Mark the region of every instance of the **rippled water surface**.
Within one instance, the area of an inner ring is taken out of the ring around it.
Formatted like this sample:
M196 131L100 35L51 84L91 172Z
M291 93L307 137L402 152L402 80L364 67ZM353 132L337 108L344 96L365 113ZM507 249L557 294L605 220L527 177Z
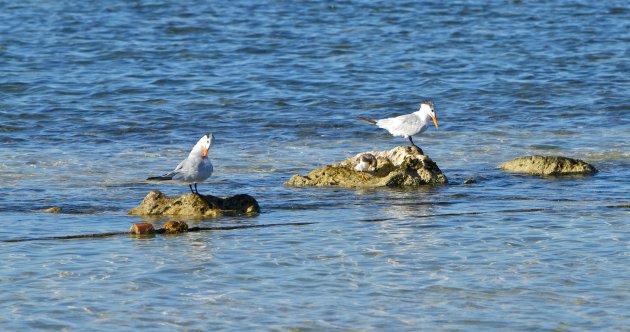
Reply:
M102 1L25 1L0 1L0 240L121 231L144 219L125 214L155 188L173 196L188 192L187 186L144 182L145 177L171 170L206 131L217 136L211 154L216 174L199 191L220 196L248 193L257 198L264 212L258 216L188 221L200 227L308 222L313 224L196 233L140 239L121 236L107 238L0 243L0 329L6 331L49 330L439 330L630 330L630 206L630 8L626 1L492 1L415 2L393 1ZM289 177L367 150L388 149L407 142L355 120L358 115L376 118L412 112L425 97L434 100L440 125L414 140L437 162L451 184L415 190L296 189L281 186ZM530 154L562 155L585 159L601 171L594 177L545 179L503 173L494 167L513 158ZM60 215L40 212L53 205L62 208ZM477 184L462 185L466 178L476 178Z

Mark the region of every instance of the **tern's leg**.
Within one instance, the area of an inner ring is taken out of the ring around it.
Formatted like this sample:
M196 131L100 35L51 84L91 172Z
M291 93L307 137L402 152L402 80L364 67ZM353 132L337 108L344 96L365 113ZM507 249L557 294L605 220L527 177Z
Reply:
M192 193L194 194L196 192L194 192L191 184L189 184L189 187Z
M199 193L197 187L197 183L195 183L194 186L195 190L197 195L199 195Z
M417 147L414 143L411 136L408 136L409 141L410 141L412 146Z

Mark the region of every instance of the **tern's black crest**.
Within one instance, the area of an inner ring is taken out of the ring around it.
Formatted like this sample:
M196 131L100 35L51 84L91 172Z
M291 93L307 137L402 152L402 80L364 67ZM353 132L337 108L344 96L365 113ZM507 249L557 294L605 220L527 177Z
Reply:
M429 100L425 100L421 102L421 104L425 104L429 106L434 113L436 112L435 107L433 102Z

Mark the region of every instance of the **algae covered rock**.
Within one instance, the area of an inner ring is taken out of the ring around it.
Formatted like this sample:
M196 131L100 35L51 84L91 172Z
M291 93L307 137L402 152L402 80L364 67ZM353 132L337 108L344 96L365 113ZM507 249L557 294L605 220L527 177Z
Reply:
M144 199L138 207L131 209L128 213L132 215L161 215L191 217L219 217L225 215L251 215L260 213L260 208L257 201L251 196L244 194L237 195L223 199L218 197L208 195L186 194L180 197L170 198L159 191L151 191Z
M357 187L417 187L430 184L446 184L447 180L435 162L425 155L417 147L409 146L400 146L390 150L365 152L346 159L340 162L317 169L304 176L295 174L284 185L297 187L310 186L335 186L352 188ZM355 170L361 156L368 153L376 157L376 166L373 171L363 172Z
M169 221L163 225L162 229L163 229L165 233L170 234L182 233L187 232L189 228L187 223L183 221Z
M591 165L581 160L558 156L528 156L526 157L518 158L500 165L497 167L508 172L525 173L534 175L547 176L590 175L597 173L597 169Z

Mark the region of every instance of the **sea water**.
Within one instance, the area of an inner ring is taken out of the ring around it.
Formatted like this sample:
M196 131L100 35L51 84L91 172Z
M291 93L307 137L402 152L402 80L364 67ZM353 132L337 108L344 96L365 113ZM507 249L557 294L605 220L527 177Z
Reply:
M0 329L6 331L45 330L135 331L141 330L346 330L626 330L630 328L630 222L630 74L630 8L625 1L451 1L140 1L0 1L0 240L125 231L135 222L150 221L159 226L169 218L147 219L126 214L155 188L173 197L190 191L185 185L146 182L144 178L171 171L205 132L217 137L209 154L216 171L199 192L223 197L245 192L258 199L263 213L255 217L186 220L189 224L203 227L307 222L311 225L204 232L140 239L122 236L99 239L51 240L0 244ZM354 119L358 116L380 118L414 112L423 99L434 100L440 129L430 128L415 140L449 178L449 185L410 190L382 189L289 188L282 185L288 178L369 150L386 150L408 142ZM593 177L543 178L503 173L495 166L514 158L533 154L570 156L590 162L601 171ZM40 212L51 206L61 207L60 215ZM462 185L467 178L477 179L475 184Z

